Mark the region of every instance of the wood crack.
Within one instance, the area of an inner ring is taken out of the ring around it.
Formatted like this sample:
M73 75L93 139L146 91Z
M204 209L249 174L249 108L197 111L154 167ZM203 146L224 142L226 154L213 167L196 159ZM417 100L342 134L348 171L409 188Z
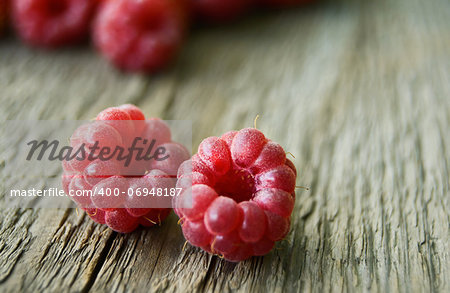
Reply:
M113 232L108 238L106 243L97 260L94 268L92 272L89 277L88 281L85 286L82 290L83 293L89 292L98 277L100 271L103 265L106 261L111 248L117 234L117 232Z

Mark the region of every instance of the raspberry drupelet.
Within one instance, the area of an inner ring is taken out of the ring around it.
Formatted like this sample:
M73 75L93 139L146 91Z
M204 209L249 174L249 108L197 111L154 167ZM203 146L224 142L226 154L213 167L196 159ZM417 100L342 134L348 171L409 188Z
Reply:
M18 34L24 42L36 47L51 48L56 48L76 44L87 39L89 33L92 20L99 0L13 0L12 5L13 23Z
M156 118L146 119L141 110L135 106L130 104L109 108L98 114L97 121L80 126L73 134L70 139L70 145L75 149L88 149L96 145L100 149L120 147L126 149L131 146L136 137L149 140L154 140L154 147L162 147L167 155L166 160L132 160L128 166L116 158L105 160L100 160L100 151L96 151L97 158L86 157L82 160L73 159L63 162L64 173L62 177L62 185L66 193L96 222L107 225L114 231L125 233L131 232L136 229L139 225L150 226L160 223L168 216L171 210L171 202L168 198L163 202L164 198L145 196L143 190L174 188L176 179L177 170L180 164L189 158L189 153L185 147L172 141L170 129L162 120ZM76 196L77 191L86 192L87 196ZM108 191L112 194L106 197Z
M184 188L180 196L174 199L175 212L181 219L183 233L188 242L209 252L221 255L229 261L241 261L253 256L266 255L273 247L275 242L284 238L290 229L290 217L295 203L295 193L296 169L280 145L268 139L257 129L247 128L239 131L228 132L220 137L210 137L203 140L198 149L198 153L181 165L178 171L177 187Z

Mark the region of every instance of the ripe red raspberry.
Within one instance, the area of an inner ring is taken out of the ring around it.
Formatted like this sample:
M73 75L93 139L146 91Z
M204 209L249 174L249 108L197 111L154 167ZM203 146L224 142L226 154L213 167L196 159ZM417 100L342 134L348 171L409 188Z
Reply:
M181 45L188 24L188 10L184 0L116 0L105 2L101 7L95 22L93 36L94 42L102 54L119 68L129 71L144 72L153 72L164 68L173 60Z
M75 44L86 39L88 35L91 23L98 0L15 0L12 2L13 14L13 22L20 37L27 43L34 46L48 48L55 48Z
M291 214L294 206L296 173L294 165L286 157L285 152L281 146L265 137L259 130L249 128L226 133L221 137L210 137L202 141L198 149L198 153L179 166L177 187L183 188L181 195L174 199L175 212L182 220L182 229L186 239L193 245L200 247L209 252L223 255L225 259L232 261L242 261L254 255L266 255L273 247L275 242L284 238L289 231Z
M63 161L64 173L62 177L62 185L66 193L96 222L107 225L112 229L118 232L128 233L137 228L139 224L145 226L151 226L164 220L170 214L170 201L166 198L151 196L152 188L159 190L174 188L177 171L180 164L189 158L189 154L185 147L171 141L171 134L170 129L162 120L154 118L147 120L141 110L133 105L123 105L106 109L97 115L97 122L80 126L73 134L70 140L70 145L74 148L74 152L79 149L86 151L86 156L72 159L68 161ZM89 158L90 151L97 146L93 154L99 157L106 148L113 150L117 147L126 149L132 146L136 137L140 139L138 147L144 147L143 139L154 141L154 148L160 147L168 157L163 160L137 160L134 156L128 167L117 158L105 160L99 158ZM109 189L111 196L105 196ZM148 196L144 196L146 188Z
M227 22L235 19L245 14L250 8L255 0L190 0L193 7L193 10L196 15L201 21L205 21L211 23L218 23Z
M270 7L290 7L295 6L311 4L317 0L259 0L261 1L263 5Z
M0 0L0 36L2 36L6 30L9 17L9 0Z

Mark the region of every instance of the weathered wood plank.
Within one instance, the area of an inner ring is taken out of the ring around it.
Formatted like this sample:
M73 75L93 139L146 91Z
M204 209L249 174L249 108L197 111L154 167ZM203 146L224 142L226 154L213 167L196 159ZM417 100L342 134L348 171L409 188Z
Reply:
M192 119L194 124L194 148L205 137L252 125L254 117L259 113L258 127L296 156L295 163L300 173L298 184L312 186L309 192L299 190L290 235L271 254L236 264L232 264L188 246L182 251L184 241L173 214L160 228L141 229L129 235L113 233L70 210L2 210L0 232L0 291L57 291L191 291L346 291L450 291L450 203L449 182L450 138L447 134L450 122L450 5L446 0L421 1L385 1L366 3L355 1L331 1L305 11L284 12L269 16L259 16L231 27L208 29L194 33L176 66L167 73L151 78L125 75L112 71L90 51L83 49L53 53L43 53L25 49L13 41L0 45L0 114L7 119L88 119L107 106L131 102L143 107L146 113L166 119ZM25 173L17 175L16 180L26 177Z
M96 56L87 50L71 51L56 53L46 53L31 51L20 46L15 42L1 44L0 87L2 91L0 97L2 106L0 110L3 119L90 119L107 106L130 102L140 104L150 113L155 116L162 116L173 87L171 73L151 81L139 76L128 76L111 70ZM7 291L17 291L17 289L58 291L63 288L73 291L81 291L90 287L95 279L97 272L110 248L112 241L116 235L93 223L83 214L78 217L75 210L61 210L43 209L38 211L24 210L4 210L0 215L2 226L0 251L2 268L0 275L0 284ZM41 178L34 176L24 169L14 176L1 174L8 177L8 186L14 186L14 182L29 181L31 186L44 187L47 181L58 181L59 170L55 170L55 178ZM7 151L16 152L13 147ZM151 95L149 100L145 94Z

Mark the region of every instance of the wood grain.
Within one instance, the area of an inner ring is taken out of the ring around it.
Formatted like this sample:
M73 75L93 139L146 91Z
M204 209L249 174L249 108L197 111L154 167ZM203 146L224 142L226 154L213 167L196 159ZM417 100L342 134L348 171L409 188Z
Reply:
M0 209L0 292L59 292L102 292L193 291L288 292L309 291L450 292L450 195L449 190L450 138L450 3L446 0L397 0L355 1L331 1L303 10L261 14L243 22L226 27L197 30L192 35L175 66L167 72L154 77L127 75L114 71L89 49L83 48L49 53L27 49L14 40L0 42L0 118L5 119L89 119L105 107L131 102L143 108L146 113L166 119L189 119L193 121L193 143L195 148L204 137L253 125L254 116L261 114L257 127L296 156L295 163L299 171L298 184L310 186L310 191L298 190L290 235L268 255L233 264L189 246L182 250L184 239L173 215L160 227L139 230L129 235L118 234L92 222L85 214L78 214L73 210L54 210ZM27 173L10 175L0 172L12 180L26 180ZM55 178L41 178L42 184Z

